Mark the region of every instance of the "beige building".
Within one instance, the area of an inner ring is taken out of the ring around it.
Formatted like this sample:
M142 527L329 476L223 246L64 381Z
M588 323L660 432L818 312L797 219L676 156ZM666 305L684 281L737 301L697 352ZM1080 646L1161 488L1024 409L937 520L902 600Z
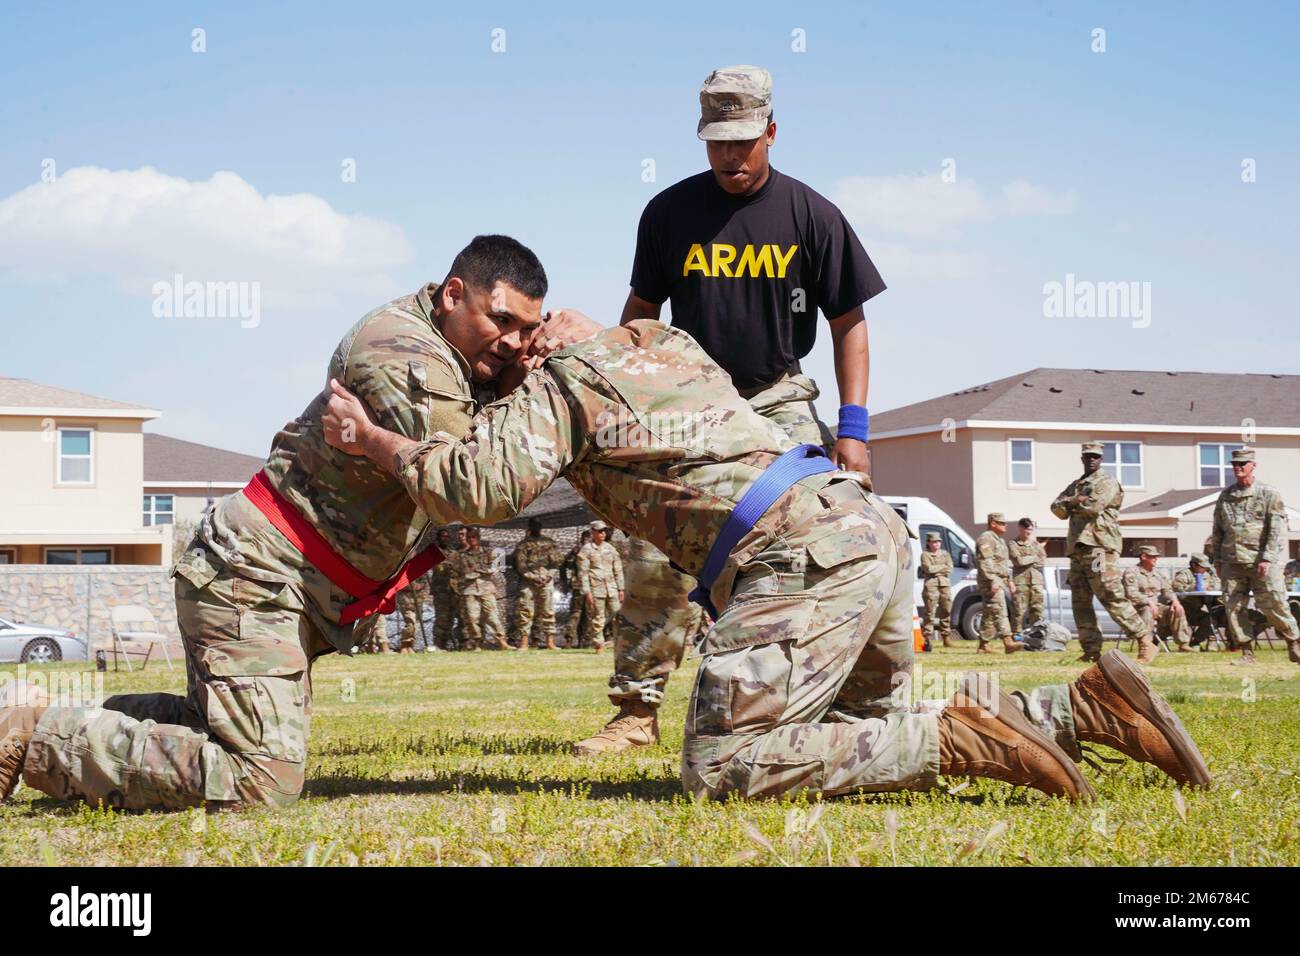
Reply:
M973 533L983 527L983 516L991 511L1004 511L1011 522L1025 515L1037 521L1050 556L1064 556L1065 524L1050 513L1050 502L1080 473L1079 446L1084 441L1102 441L1106 452L1103 467L1118 478L1126 494L1121 514L1127 555L1140 544L1153 543L1171 558L1202 550L1209 532L1219 489L1233 481L1228 459L1233 449L1248 442L1258 448L1258 479L1277 488L1289 506L1289 557L1300 557L1300 376L1280 375L1053 369L1042 368L872 416L871 461L878 493L927 496Z
M143 424L161 414L156 410L14 378L0 377L0 564L118 564L159 565L171 563L171 536L165 529L145 527L141 519Z
M244 487L252 476L263 467L264 459L152 433L145 433L143 449L143 523L147 526L197 522L206 508L220 498Z

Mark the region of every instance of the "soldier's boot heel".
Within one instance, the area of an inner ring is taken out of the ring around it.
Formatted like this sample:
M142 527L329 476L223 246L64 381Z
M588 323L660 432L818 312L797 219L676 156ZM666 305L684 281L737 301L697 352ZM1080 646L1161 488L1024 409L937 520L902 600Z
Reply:
M1011 637L1005 637L1003 641L1004 650L1006 654L1011 654L1023 650L1025 646L1021 643L1017 642Z
M1153 640L1148 637L1139 642L1138 663L1144 665L1152 663L1158 657L1159 649Z
M45 706L24 706L0 707L0 802L6 802L22 776L22 770L30 742L40 718L46 709Z
M1288 658L1292 663L1300 664L1300 640L1288 641Z
M990 647L988 642L982 639L980 639L977 649L977 653L982 654L992 654L993 652Z
M1180 784L1209 787L1211 776L1198 748L1171 707L1152 687L1146 676L1134 662L1117 650L1111 650L1070 685L1070 697L1076 737L1080 742L1104 744L1135 760L1155 765Z

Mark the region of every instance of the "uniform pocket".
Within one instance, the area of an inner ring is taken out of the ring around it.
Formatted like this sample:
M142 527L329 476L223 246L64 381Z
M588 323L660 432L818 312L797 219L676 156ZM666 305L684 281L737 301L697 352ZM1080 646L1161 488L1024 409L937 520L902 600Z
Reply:
M307 660L298 639L280 638L263 633L259 636L209 645L199 651L206 678L201 689L203 711L211 732L229 748L238 752L264 754L277 759L297 762L305 759L308 722L305 687ZM242 636L245 619L269 613L245 610L240 613Z
M170 577L174 579L178 574L197 589L205 588L219 573L221 563L205 548L199 545L194 545L177 559L170 572Z

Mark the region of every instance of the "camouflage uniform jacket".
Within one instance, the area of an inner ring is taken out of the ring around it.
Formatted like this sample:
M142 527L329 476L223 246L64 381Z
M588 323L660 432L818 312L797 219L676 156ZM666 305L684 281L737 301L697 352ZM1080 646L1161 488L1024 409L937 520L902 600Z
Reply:
M949 581L953 567L952 559L950 553L941 547L937 552L932 553L928 549L922 550L920 560L920 567L925 578L938 578L945 582Z
M457 553L451 574L454 589L462 596L494 596L498 594L495 577L495 554L493 549L483 545L476 549L469 548Z
M1099 548L1117 553L1122 550L1123 539L1118 517L1124 499L1123 490L1118 481L1103 471L1099 470L1074 480L1053 502L1051 510L1056 517L1068 520L1067 551L1073 551L1077 545L1093 548ZM1075 500L1078 495L1086 495L1086 500L1080 503Z
M578 543L566 553L560 571L561 582L566 589L581 594L581 581L577 573L577 561L582 545Z
M429 575L431 592L435 595L444 596L454 593L453 571L460 551L452 544L445 551L445 560L433 568Z
M323 384L334 377L360 398L384 428L420 441L440 432L464 433L479 402L491 397L472 383L470 367L461 353L444 338L433 310L436 288L433 284L367 314L344 336L330 360ZM385 581L412 555L429 522L396 479L365 458L352 456L326 445L320 420L326 403L322 392L274 437L265 470L270 482L349 564L371 579ZM205 514L197 530L201 541L242 576L269 582L287 582L303 592L305 610L334 647L345 649L352 645L351 626L339 626L338 614L353 597L333 585L298 552L239 491L224 498ZM179 561L202 560L201 556L183 555Z
M647 539L685 573L698 576L714 540L742 495L774 459L795 445L780 428L757 414L735 389L729 377L686 332L641 319L556 352L509 396L485 408L475 420L472 434L463 442L445 434L402 451L398 471L410 494L435 520L497 523L516 515L562 474L603 520L633 537ZM763 550L788 523L826 513L816 493L837 475L825 472L803 479L772 506L732 551L710 594L716 607L726 607L738 568ZM831 561L827 546L814 560Z
M1041 570L1045 566L1046 557L1045 546L1038 539L1031 537L1025 541L1013 540L1008 543L1008 550L1012 567L1014 573L1018 573L1035 567Z
M536 537L525 537L516 548L512 556L513 566L521 578L536 586L546 586L553 580L556 570L563 561L564 556L552 538L544 535Z
M624 589L624 578L621 558L616 548L606 540L598 546L589 542L579 553L577 560L578 575L582 580L582 592L596 597L615 596Z
M1213 562L1220 565L1233 563L1252 564L1262 561L1278 562L1285 556L1288 524L1283 500L1276 489L1256 481L1247 489L1235 483L1222 491L1215 507L1210 547L1208 555Z
M1175 592L1188 592L1198 590L1196 586L1195 573L1189 568L1183 568L1176 572L1172 581L1172 587ZM1203 587L1199 590L1222 591L1222 586L1216 570L1208 569L1203 572Z
M1158 604L1171 604L1175 599L1175 595L1169 581L1164 574L1157 569L1146 571L1138 565L1125 570L1121 578L1126 597L1140 610L1154 598Z
M992 529L988 529L979 536L976 543L977 572L979 587L1006 586L1011 574L1009 554L1005 540Z

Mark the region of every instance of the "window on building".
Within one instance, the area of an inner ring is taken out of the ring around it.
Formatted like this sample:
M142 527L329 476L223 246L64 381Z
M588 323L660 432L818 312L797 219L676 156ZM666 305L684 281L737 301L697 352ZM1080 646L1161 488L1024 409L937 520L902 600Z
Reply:
M1010 439L1008 443L1010 468L1009 484L1014 487L1034 486L1034 446L1033 439Z
M1233 452L1243 446L1239 444L1203 443L1198 446L1199 450L1199 487L1204 488L1227 487L1235 481L1232 471L1230 459Z
M1144 488L1142 457L1142 447L1141 442L1117 441L1115 442L1103 442L1103 459L1102 470L1118 480L1122 486L1129 488Z
M112 550L108 548L46 548L45 553L45 563L49 565L106 565L112 563Z
M87 428L60 428L58 432L59 438L59 450L58 479L59 483L89 483L93 481L92 430Z
M16 553L14 549L0 549L0 565L7 565L16 563Z
M143 522L145 527L168 524L172 524L174 520L174 495L144 495L143 500Z

